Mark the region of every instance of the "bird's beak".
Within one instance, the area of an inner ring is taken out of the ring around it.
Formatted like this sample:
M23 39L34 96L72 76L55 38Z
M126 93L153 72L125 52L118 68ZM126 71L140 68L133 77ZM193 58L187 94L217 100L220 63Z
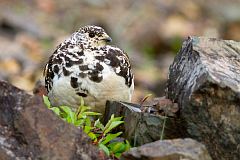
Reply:
M106 42L112 42L112 39L106 34L105 34L102 39L103 40Z
M107 42L112 42L112 39L109 37L107 37L103 39Z

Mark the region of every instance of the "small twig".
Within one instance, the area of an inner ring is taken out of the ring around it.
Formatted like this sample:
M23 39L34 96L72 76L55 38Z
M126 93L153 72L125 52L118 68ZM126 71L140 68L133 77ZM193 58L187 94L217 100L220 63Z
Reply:
M160 140L163 140L163 136L165 128L166 121L167 117L165 115L164 118L163 125L160 137Z
M148 98L152 96L152 94L150 94L146 95L142 100L141 99L140 106L141 111L143 107L143 104Z

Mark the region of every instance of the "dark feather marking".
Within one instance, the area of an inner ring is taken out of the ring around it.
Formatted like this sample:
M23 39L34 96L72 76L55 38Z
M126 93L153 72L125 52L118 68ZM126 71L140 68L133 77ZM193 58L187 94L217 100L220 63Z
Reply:
M117 50L109 49L108 53L106 55L106 59L110 60L110 66L114 67L118 67L120 64L120 62L118 58L116 57L122 54Z
M76 93L76 94L82 97L87 97L87 94L79 92Z
M64 67L63 68L63 72L64 76L68 76L72 73L69 71Z
M89 69L88 65L83 65L79 66L79 68L82 72L83 71L89 70Z
M79 56L73 53L69 52L68 51L68 55L72 56L73 58L78 59L79 57ZM76 51L76 53L77 53L77 52Z
M59 73L59 69L58 65L54 65L53 69L54 73L58 74Z
M52 71L49 72L49 76L52 80L54 77L54 72Z
M124 78L125 80L125 84L130 87L132 84L132 80L133 76L131 72L131 68L130 65L128 61L128 57L123 55L127 55L124 52L119 50L109 49L107 54L106 55L106 59L110 60L110 64L108 64L114 68L120 67L120 72L116 74ZM122 57L122 59L117 58L119 57ZM131 74L128 74L128 70L130 70L129 73ZM130 76L130 80L129 78Z
M91 75L93 76L89 76L89 79L95 82L100 83L102 81L103 77L101 75L100 77L97 75Z
M80 72L79 75L81 78L84 78L88 75L82 72Z
M95 56L96 59L102 62L103 62L105 57L103 56Z
M62 63L61 55L59 54L56 57L52 57L52 62L53 64L61 64ZM54 53L53 56L54 54L57 54L56 50ZM55 53L56 52L56 53Z
M74 77L71 77L70 83L73 88L78 88L78 81L77 83L78 79Z
M83 56L84 54L84 52L83 51L79 51L76 53L80 56Z
M98 83L102 81L103 77L99 74L100 72L96 70L93 70L87 74L89 74L89 79L93 81Z
M105 68L99 63L96 63L96 70L101 71Z

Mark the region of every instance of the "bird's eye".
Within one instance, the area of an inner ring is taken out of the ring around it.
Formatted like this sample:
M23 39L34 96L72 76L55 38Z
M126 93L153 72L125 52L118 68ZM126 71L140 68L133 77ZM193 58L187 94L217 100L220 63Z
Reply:
M89 35L90 38L92 38L96 35L92 32L90 32Z

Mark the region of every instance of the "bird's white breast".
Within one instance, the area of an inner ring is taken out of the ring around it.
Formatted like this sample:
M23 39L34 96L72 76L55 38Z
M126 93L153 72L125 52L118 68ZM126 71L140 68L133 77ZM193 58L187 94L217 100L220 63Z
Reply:
M101 82L95 82L91 80L87 77L82 78L78 76L80 71L79 66L75 65L67 69L72 72L70 76L60 76L55 75L53 79L53 84L52 89L48 94L51 101L52 105L56 106L63 105L67 105L76 108L80 105L80 96L76 94L75 89L71 86L70 82L71 80L71 76L78 77L78 83L82 85L87 91L87 97L83 98L86 105L88 105L92 107L94 111L100 112L104 112L106 100L112 100L125 101L130 102L133 91L134 85L132 84L130 88L125 84L125 79L115 73L112 67L103 62L100 62L95 59L93 54L89 51L85 51L85 56L83 57L84 65L88 65L89 69L93 69L97 62L104 67L101 73L103 78Z

